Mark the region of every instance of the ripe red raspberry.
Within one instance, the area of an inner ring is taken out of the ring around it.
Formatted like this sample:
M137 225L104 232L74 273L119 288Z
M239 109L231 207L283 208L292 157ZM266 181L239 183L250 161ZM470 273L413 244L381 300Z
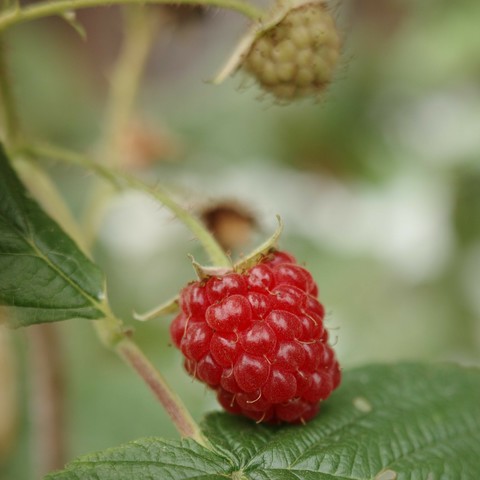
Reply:
M173 321L170 328L173 344L183 352L187 372L215 390L220 404L230 412L244 415L258 422L304 422L312 418L317 412L321 401L325 400L340 383L341 375L339 365L331 348L327 343L328 335L323 325L324 308L317 298L318 289L310 273L296 262L295 258L286 252L272 251L257 264L220 276L211 276L187 285L180 294L181 311Z

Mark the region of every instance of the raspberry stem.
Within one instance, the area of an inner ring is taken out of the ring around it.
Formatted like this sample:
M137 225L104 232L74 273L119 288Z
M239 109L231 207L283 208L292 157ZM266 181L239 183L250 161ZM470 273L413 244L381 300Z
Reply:
M182 401L170 387L162 375L153 365L134 341L129 338L129 333L125 329L122 321L112 314L108 305L105 303L100 306L106 317L94 323L99 337L105 346L115 351L144 381L170 417L181 436L192 438L204 446L208 446L208 442L203 436L199 427L193 419Z
M0 111L0 123L4 131L4 139L7 145L14 144L19 136L19 124L17 112L15 106L13 95L13 89L11 84L8 70L7 59L5 58L4 43L2 38L0 38L0 105L4 104Z
M103 164L118 167L121 163L123 146L122 141L131 121L140 84L147 60L154 44L156 33L164 20L162 16L151 15L148 10L138 6L126 5L121 8L124 33L119 53L110 75L110 87L105 108L105 115L102 138L99 143L97 158L101 158ZM110 200L114 192L110 184L102 183L96 185L89 197L82 223L85 239L88 246L92 245L96 237Z
M0 31L4 30L10 26L32 20L54 15L60 15L69 11L92 7L97 7L105 5L126 4L134 4L138 5L151 4L172 4L171 0L144 0L140 3L139 0L60 0L58 1L48 1L37 4L33 4L23 8L13 7L3 12L0 16ZM175 4L214 6L232 10L244 15L250 19L257 20L262 17L263 11L251 4L241 0L177 0Z
M232 266L229 258L214 238L201 222L187 210L173 199L171 195L166 191L158 186L154 188L149 186L132 176L118 170L102 165L85 155L58 147L43 143L37 143L23 147L23 151L30 154L42 157L46 157L85 168L94 172L119 190L124 190L130 188L142 191L151 196L171 210L178 218L181 222L185 224L195 236L202 245L209 256L212 263L216 266L229 268Z
M139 376L143 379L155 396L160 402L171 419L181 436L192 438L200 444L207 446L207 441L203 436L199 427L193 419L181 400L170 388L167 384L164 379L134 342L125 337L118 344L115 349L122 359L130 365Z
M103 144L101 148L102 161L110 165L117 163L121 152L121 141L130 120L133 111L138 89L148 56L155 40L155 35L162 22L161 17L150 14L146 9L136 6L126 6L122 8L124 31L124 37L121 49L111 75L110 82L110 88L106 106L106 115L104 126Z

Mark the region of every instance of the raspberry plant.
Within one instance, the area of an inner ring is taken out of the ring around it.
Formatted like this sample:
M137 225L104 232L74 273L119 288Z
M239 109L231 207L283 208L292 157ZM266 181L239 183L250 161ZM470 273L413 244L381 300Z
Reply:
M383 480L420 479L474 479L480 470L480 374L476 368L412 363L369 366L341 372L325 323L325 311L316 281L309 272L291 253L280 250L280 230L250 255L233 262L202 222L162 187L152 187L118 167L122 134L131 114L131 104L156 25L144 3L164 4L165 0L151 0L138 5L138 0L111 0L107 4L132 4L138 8L125 10L126 39L135 39L135 55L126 47L114 73L105 138L102 138L99 158L30 138L17 110L12 79L8 71L4 32L20 23L58 14L81 34L85 34L73 10L105 4L102 0L63 0L23 5L13 0L5 0L0 10L0 114L1 124L0 173L0 320L11 329L78 318L93 324L100 340L132 368L167 412L182 439L145 438L71 461L63 470L47 473L48 480L109 479L196 479L201 478L242 480L333 479ZM80 167L98 176L117 191L140 190L171 210L193 233L209 257L210 265L202 266L192 261L198 279L190 281L176 298L137 318L142 321L174 313L170 326L171 340L184 358L186 372L215 391L220 405L229 412L210 413L198 424L139 345L127 324L112 312L107 292L108 280L93 258L88 237L71 217L61 196L39 162L45 158ZM237 0L187 0L182 3L229 8L249 17L252 27L215 81L220 81L242 67L281 103L322 93L333 77L341 42L332 14L326 2L282 2L263 12L253 5Z

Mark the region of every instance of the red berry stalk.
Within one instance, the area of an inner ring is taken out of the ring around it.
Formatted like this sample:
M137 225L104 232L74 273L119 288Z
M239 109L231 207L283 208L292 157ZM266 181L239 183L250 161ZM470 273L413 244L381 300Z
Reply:
M273 250L254 265L218 276L210 276L185 286L180 295L181 311L172 322L170 330L173 343L183 352L187 372L216 391L219 402L229 412L241 414L260 422L304 422L315 416L319 409L319 403L327 398L340 383L341 375L339 366L332 349L328 344L328 334L323 325L324 307L317 299L318 289L310 273L296 262L290 254Z

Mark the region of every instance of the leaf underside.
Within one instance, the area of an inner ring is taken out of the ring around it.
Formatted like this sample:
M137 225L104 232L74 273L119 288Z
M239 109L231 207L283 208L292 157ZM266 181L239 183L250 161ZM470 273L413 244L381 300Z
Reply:
M12 168L0 144L0 305L4 306L8 325L15 327L76 318L95 319L103 316L100 306L103 296L104 283L102 273L80 250L71 238L41 208L30 196Z
M202 425L204 433L212 445L210 450L190 440L168 441L157 438L140 439L122 446L79 458L67 466L66 470L48 475L47 480L188 480L219 479L252 480L477 480L480 470L480 370L450 365L399 364L388 366L368 366L345 373L343 384L323 406L319 415L306 425L280 426L257 425L250 421L224 413L214 413L207 416Z

